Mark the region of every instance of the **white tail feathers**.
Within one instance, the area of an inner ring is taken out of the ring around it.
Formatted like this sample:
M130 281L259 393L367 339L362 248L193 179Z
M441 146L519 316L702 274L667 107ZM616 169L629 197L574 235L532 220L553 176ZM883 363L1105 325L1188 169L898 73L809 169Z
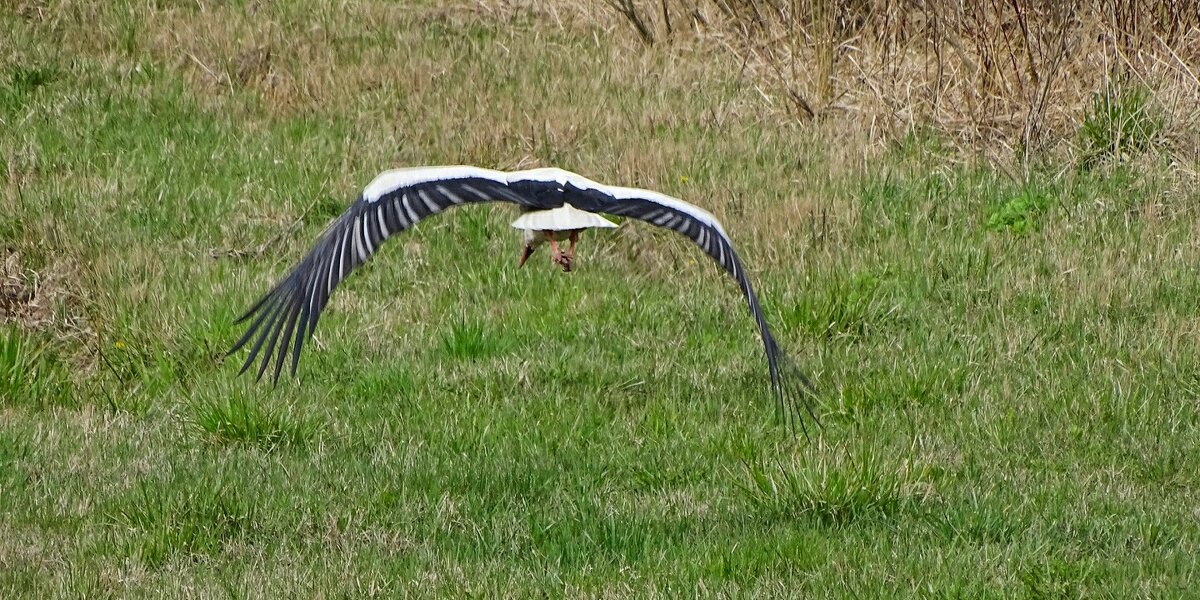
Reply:
M534 211L523 214L511 224L514 228L527 230L546 231L565 231L589 228L614 228L618 225L599 215L574 208L568 203L558 208L550 210Z

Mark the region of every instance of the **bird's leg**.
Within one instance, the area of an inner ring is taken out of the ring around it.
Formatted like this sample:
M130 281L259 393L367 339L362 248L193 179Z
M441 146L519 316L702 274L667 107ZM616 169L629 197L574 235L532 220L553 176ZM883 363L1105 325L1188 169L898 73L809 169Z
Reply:
M578 238L579 230L571 230L569 234L569 240L570 244L567 253L560 253L559 257L556 262L561 266L564 272L570 272L573 267L573 261L575 248Z
M578 240L580 230L571 230L569 237L570 246L569 244L568 257L573 261L574 256L576 244Z
M557 242L552 231L547 231L546 235L549 241L551 248L551 258L553 263L559 263L561 258L561 252L558 247Z
M561 251L558 246L553 232L547 231L546 233L551 245L552 253L552 262L560 266L565 273L571 271L571 256ZM572 249L573 251L573 242Z

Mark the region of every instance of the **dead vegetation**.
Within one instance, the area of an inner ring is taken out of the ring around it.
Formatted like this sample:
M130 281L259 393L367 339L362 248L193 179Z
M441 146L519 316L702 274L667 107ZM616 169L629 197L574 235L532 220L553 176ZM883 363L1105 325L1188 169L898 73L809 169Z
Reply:
M3 267L3 277L0 281L0 323L16 323L25 328L34 329L44 326L53 321L52 298L55 294L53 285L45 286L41 276L36 272L23 267L20 252L6 252Z
M78 270L72 261L59 260L40 271L25 266L20 252L5 250L0 281L0 324L11 324L25 330L49 331L66 338L90 339L94 337L78 301Z
M1095 151L1093 133L1079 130L1089 121L1108 119L1117 139L1101 140L1105 153L1119 157L1129 145L1164 149L1192 163L1200 153L1194 132L1200 121L1200 12L1192 2L1177 0L1149 4L1130 0L1081 0L1059 3L1028 0L955 2L944 0L607 0L574 6L582 19L611 25L620 20L647 45L662 45L688 37L714 43L734 55L768 104L795 120L853 119L867 126L874 138L892 140L923 128L933 128L958 147L1004 163L1028 164L1033 157L1057 150L1082 160ZM1138 124L1158 120L1163 126L1148 129Z

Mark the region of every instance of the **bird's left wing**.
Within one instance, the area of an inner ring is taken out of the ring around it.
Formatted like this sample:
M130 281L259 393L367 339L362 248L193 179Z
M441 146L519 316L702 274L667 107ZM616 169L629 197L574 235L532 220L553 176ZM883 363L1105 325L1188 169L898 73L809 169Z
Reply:
M767 323L756 294L730 238L716 217L701 208L674 197L644 189L605 186L569 173L562 177L566 201L583 210L633 218L661 228L669 229L686 236L722 267L738 284L761 336L768 362L771 385L782 417L786 420L794 416L804 428L800 406L813 421L818 422L808 399L816 393L810 379L792 363L775 339Z
M233 353L250 343L250 351L240 371L245 372L262 352L257 377L261 378L271 362L276 361L273 378L277 381L290 351L291 357L290 371L294 376L304 340L315 331L319 317L335 287L356 267L368 260L387 239L409 229L421 220L457 205L505 200L531 210L545 208L536 198L515 193L508 185L505 172L462 166L411 168L384 172L366 187L358 199L331 224L300 263L244 314L237 323L249 321L248 329L228 353Z

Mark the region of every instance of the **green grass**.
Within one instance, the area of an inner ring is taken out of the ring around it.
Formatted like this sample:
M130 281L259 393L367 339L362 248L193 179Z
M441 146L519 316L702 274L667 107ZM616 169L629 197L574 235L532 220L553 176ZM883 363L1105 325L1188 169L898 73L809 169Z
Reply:
M193 422L217 444L243 444L269 450L282 446L301 446L311 441L320 428L320 423L311 417L281 408L272 408L260 399L250 399L226 389L218 389L216 396L197 399L191 405Z
M374 4L105 3L66 3L0 9L0 243L7 265L0 334L0 597L712 596L841 597L1188 597L1197 578L1200 399L1200 247L1196 243L1198 188L1164 157L1079 170L1048 163L1021 180L948 154L935 139L913 138L887 150L851 133L853 120L800 130L773 122L733 58L698 41L644 48L631 36L614 37L570 11ZM775 422L762 349L737 288L684 240L634 224L586 237L571 275L537 258L520 270L511 207L474 207L434 218L394 241L338 290L294 377L272 385L236 375L242 356L222 357L241 332L232 321L275 281L379 170L403 164L559 165L603 181L661 189L712 209L735 238L778 336L819 386L823 428L806 442Z
M1084 157L1082 166L1093 166L1097 164L1136 156L1151 150L1156 143L1161 144L1165 126L1164 119L1151 104L1151 93L1142 84L1130 81L1126 78L1118 77L1093 95L1092 104L1082 120L1079 130Z

